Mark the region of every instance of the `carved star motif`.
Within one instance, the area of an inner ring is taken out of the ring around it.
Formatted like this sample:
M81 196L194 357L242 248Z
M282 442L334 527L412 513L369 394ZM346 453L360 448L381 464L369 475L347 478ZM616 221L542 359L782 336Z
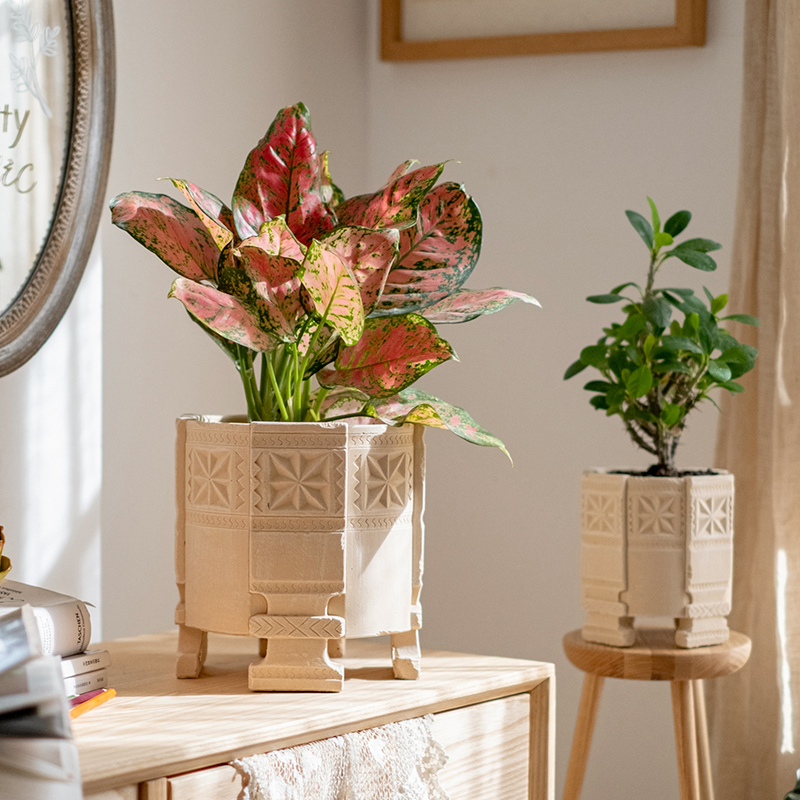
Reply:
M231 495L233 483L231 462L232 458L231 453L212 450L196 450L192 452L190 467L191 471L190 490L193 505L215 508L230 509Z
M322 511L329 509L331 492L330 461L327 454L307 453L297 451L285 454L272 454L270 460L271 509L276 510L302 510L310 508Z
M611 534L617 533L617 505L613 496L606 494L594 494L588 493L584 495L583 524L585 532Z
M681 518L679 497L671 496L651 495L653 496L640 496L637 501L638 534L642 535L665 536L677 536L680 531Z
M408 455L404 453L388 453L368 456L365 465L366 507L370 509L377 507L389 509L406 506L408 494Z
M718 537L723 537L727 535L729 526L729 497L724 497L697 498L695 507L697 526L696 536Z

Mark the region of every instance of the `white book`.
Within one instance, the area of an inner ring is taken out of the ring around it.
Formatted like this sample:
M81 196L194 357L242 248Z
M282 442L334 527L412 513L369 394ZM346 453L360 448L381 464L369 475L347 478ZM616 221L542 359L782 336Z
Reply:
M65 678L63 678L63 681L67 697L74 697L87 692L97 689L106 688L108 685L108 671L106 667L89 672Z
M110 666L110 654L108 650L102 649L91 649L84 652L70 656L62 657L61 662L62 676L65 678L85 673Z
M42 648L36 620L32 609L29 605L18 608L10 609L0 617L0 674L42 654Z
M43 656L32 660L0 675L0 715L25 708L38 707L64 697L59 657Z
M7 579L0 583L0 614L5 609L17 608L27 604L33 607L33 611L38 627L42 645L42 651L47 655L70 655L81 652L87 648L91 637L91 625L89 613L85 603L73 597Z
M0 797L18 800L79 800L83 798L77 749L73 741L43 738L4 738L0 744Z

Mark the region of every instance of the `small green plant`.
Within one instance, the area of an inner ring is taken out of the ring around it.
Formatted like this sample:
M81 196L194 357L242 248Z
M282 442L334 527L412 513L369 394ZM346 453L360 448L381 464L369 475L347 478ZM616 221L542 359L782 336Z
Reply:
M649 250L649 265L645 287L630 281L612 289L609 293L590 296L587 301L598 304L626 303L622 309L626 318L605 328L598 342L583 349L578 360L568 367L563 379L569 379L591 366L599 371L603 379L589 381L583 388L593 393L590 403L597 409L620 417L635 445L658 458L647 474L664 476L677 475L675 453L689 413L705 399L715 404L710 392L719 387L736 394L745 390L736 380L755 366L756 348L740 343L720 325L729 320L758 326L758 319L744 314L719 315L727 305L728 294L714 295L704 286L705 300L686 288L655 288L656 274L669 259L676 259L700 271L715 271L717 264L709 254L722 246L704 237L686 240L676 245L674 239L686 229L692 217L688 210L677 211L662 226L656 204L648 197L653 224L639 213L628 210L626 216ZM679 312L683 320L673 318Z

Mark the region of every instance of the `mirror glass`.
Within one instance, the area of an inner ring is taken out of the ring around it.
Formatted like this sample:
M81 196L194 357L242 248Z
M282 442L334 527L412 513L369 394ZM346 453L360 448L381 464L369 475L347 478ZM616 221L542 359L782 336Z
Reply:
M50 230L59 198L67 157L72 103L70 19L67 0L0 0L0 231L0 315L8 308L21 291L37 263Z

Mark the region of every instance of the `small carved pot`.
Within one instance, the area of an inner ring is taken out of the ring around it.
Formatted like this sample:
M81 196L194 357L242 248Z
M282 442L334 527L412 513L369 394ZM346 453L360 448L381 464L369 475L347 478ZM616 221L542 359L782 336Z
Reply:
M176 575L180 598L175 617L179 628L178 678L197 677L202 669L208 632L251 636L261 641L262 659L248 668L250 690L340 691L344 669L329 656L340 652L344 639L390 634L395 678L417 678L419 669L420 590L422 573L424 486L424 450L422 426L389 427L369 420L314 423L245 422L195 416L178 418L176 460L177 482Z
M635 617L667 617L676 620L675 645L686 648L723 643L729 638L727 619L731 606L734 476L726 471L677 478L641 476L597 470L585 472L582 481L582 533L581 556L582 606L587 615L582 630L583 640L618 646L632 646L634 639L633 621Z

